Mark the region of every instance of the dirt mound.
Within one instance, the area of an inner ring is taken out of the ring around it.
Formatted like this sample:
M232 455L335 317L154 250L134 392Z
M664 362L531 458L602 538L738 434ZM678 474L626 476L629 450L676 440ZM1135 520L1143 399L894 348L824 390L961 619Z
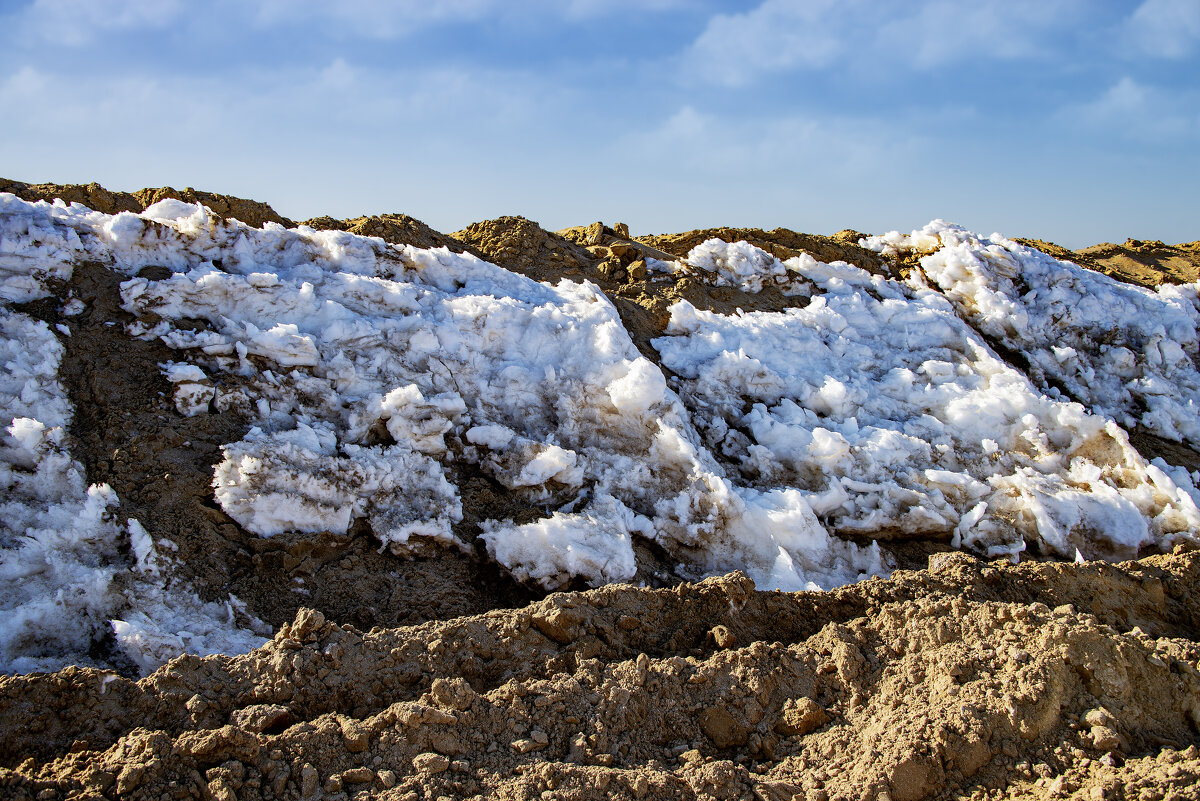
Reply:
M295 223L277 214L268 204L227 195L200 191L188 187L181 191L168 187L143 189L133 193L109 191L95 182L84 185L31 184L0 178L0 192L8 192L28 201L60 199L68 203L78 203L107 214L123 212L140 212L151 205L165 199L176 199L191 203L203 203L221 218L235 218L251 226L260 227L268 221L291 227Z
M1119 565L1002 564L954 554L936 556L929 571L907 572L826 593L757 592L741 574L658 591L619 586L549 597L527 608L367 634L304 609L263 648L242 657L179 658L139 683L91 670L0 678L0 730L24 734L2 740L0 783L9 798L367 798L803 798L1195 798L1199 778L1200 555L1190 552Z
M675 257L683 257L694 247L711 238L718 238L728 242L745 241L770 253L782 261L805 252L821 262L845 261L866 270L884 275L892 275L890 262L879 254L861 247L857 242L865 235L848 229L839 232L830 237L800 233L780 227L769 231L753 228L734 228L720 227L694 230L682 233L639 237L638 241L671 254Z
M555 282L562 277L576 279L593 278L596 274L597 258L570 240L541 228L537 223L520 216L505 216L496 219L472 223L461 231L453 232L450 236L474 248L488 260L505 268L539 280Z
M1200 280L1200 241L1168 246L1160 241L1127 239L1124 244L1102 243L1075 251L1069 250L1054 243L1036 239L1017 239L1022 243L1060 259L1067 260L1124 281L1152 289L1161 284L1191 283Z
M405 244L427 249L445 247L454 252L469 252L486 259L482 253L453 237L440 233L419 220L404 214L384 214L343 220L338 220L328 216L319 217L304 221L303 224L319 230L339 230L363 236L378 237L392 244Z

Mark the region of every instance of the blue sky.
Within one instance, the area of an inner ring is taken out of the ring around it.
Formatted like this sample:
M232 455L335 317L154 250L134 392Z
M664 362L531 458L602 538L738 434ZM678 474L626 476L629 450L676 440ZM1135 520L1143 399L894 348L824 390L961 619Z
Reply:
M808 232L909 230L939 216L981 231L1049 238L1071 247L1131 237L1175 241L1200 240L1200 0L1113 2L1090 0L757 0L745 3L661 0L395 0L217 0L208 3L177 0L0 0L0 175L27 181L99 182L109 187L187 186L262 199L292 218L404 211L446 232L500 214L523 214L553 229L597 220L628 222L635 235L716 225L783 226Z

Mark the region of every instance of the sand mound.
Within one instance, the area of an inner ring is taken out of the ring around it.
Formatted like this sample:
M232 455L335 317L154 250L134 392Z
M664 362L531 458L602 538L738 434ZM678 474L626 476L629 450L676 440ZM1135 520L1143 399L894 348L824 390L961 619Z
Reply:
M107 214L116 214L123 211L138 213L164 199L175 199L190 203L203 203L219 217L237 219L253 227L260 227L268 221L290 227L293 222L279 215L268 204L227 195L194 190L189 187L181 191L168 187L142 189L133 193L110 191L96 183L81 185L31 184L0 178L0 192L7 192L29 201L60 199L68 203L77 203Z
M487 259L507 269L535 279L554 282L564 277L577 279L594 276L597 259L573 242L540 227L537 223L518 216L506 216L495 219L473 223L450 235L456 239L474 248Z
M337 797L562 799L651 798L929 798L1193 798L1200 767L1196 744L1200 715L1198 554L1190 553L1118 565L986 564L959 553L938 556L929 571L907 572L826 593L763 593L738 574L657 592L620 586L553 596L523 609L368 634L304 609L263 648L242 657L181 658L138 683L89 669L0 679L0 730L24 732L4 742L0 783L9 798L162 797L285 798Z

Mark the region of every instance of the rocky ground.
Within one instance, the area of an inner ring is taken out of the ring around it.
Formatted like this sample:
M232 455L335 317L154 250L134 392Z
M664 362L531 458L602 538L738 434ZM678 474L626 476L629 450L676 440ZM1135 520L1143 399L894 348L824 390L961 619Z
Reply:
M405 798L714 798L805 799L1036 798L1135 799L1200 798L1200 554L1183 550L1123 564L979 561L934 540L894 545L900 572L828 593L760 593L741 575L676 585L667 562L647 543L638 545L645 589L625 585L549 596L517 584L485 559L447 551L408 561L382 552L368 533L257 537L240 528L212 501L211 478L223 444L242 437L248 424L234 413L181 417L157 365L172 358L167 347L126 337L113 273L81 263L67 288L87 309L72 319L61 376L75 409L72 450L92 482L108 482L121 498L121 515L154 522L153 536L173 541L184 576L207 601L233 593L278 633L265 647L243 657L178 658L150 676L83 669L0 678L0 796L16 798ZM340 221L321 217L305 222L420 246L464 250L540 280L587 278L605 290L644 356L659 361L648 341L662 332L670 304L682 297L707 310L780 309L806 301L769 288L754 295L689 280L650 283L645 259L677 257L708 237L748 241L783 259L805 251L820 260L843 259L880 274L898 275L909 267L859 247L857 231L818 236L784 230L716 229L634 239L623 225L594 224L551 233L518 216L480 222L447 236L403 214ZM1200 246L1131 241L1070 252L1048 242L1026 243L1139 285L1197 280ZM107 212L138 211L165 197L199 202L251 224L293 224L262 203L187 189L112 193L99 186L36 185L0 180L0 189L30 200L58 197ZM455 533L472 542L484 517L535 519L540 512L520 504L483 474L456 476L465 508ZM1134 431L1142 453L1197 469L1200 455L1183 446ZM54 325L60 304L48 300L21 309Z

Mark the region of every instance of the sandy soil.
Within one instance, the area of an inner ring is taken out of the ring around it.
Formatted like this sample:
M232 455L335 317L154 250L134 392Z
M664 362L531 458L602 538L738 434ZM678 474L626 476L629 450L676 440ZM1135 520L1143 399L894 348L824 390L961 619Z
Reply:
M1030 798L1137 799L1200 798L1200 554L1179 552L1124 564L986 563L923 540L895 547L892 555L909 571L828 593L759 593L740 575L672 587L669 562L642 543L638 556L648 588L621 586L548 596L517 584L482 557L440 552L407 561L382 552L368 533L254 537L223 513L212 499L211 478L223 444L241 438L248 422L234 410L188 418L178 415L157 365L172 358L166 346L127 338L114 275L101 265L79 264L68 287L86 309L72 320L61 376L77 411L70 434L89 481L111 483L126 515L177 545L183 575L206 600L234 594L278 633L265 647L243 657L179 658L143 680L109 648L110 672L73 668L54 674L0 678L0 797L181 799L702 798L913 801L923 798ZM403 214L340 221L321 217L306 222L414 245L466 250L539 280L588 279L606 291L645 356L678 297L710 310L782 309L806 299L651 277L645 259L676 257L710 236L749 241L784 258L803 252L893 275L905 269L857 246L857 231L821 237L784 230L716 229L634 239L624 226L596 223L554 233L518 216L480 222L447 236ZM263 203L186 189L112 193L97 185L61 187L0 180L0 189L30 199L60 197L109 212L141 209L163 197L200 200L225 217L290 224ZM1126 244L1085 249L1070 258L1130 281L1195 280L1200 245ZM484 474L455 476L465 507L457 535L474 542L486 517L541 517ZM1133 431L1139 450L1197 469L1200 455L1182 446ZM21 309L54 325L62 299L51 298Z

